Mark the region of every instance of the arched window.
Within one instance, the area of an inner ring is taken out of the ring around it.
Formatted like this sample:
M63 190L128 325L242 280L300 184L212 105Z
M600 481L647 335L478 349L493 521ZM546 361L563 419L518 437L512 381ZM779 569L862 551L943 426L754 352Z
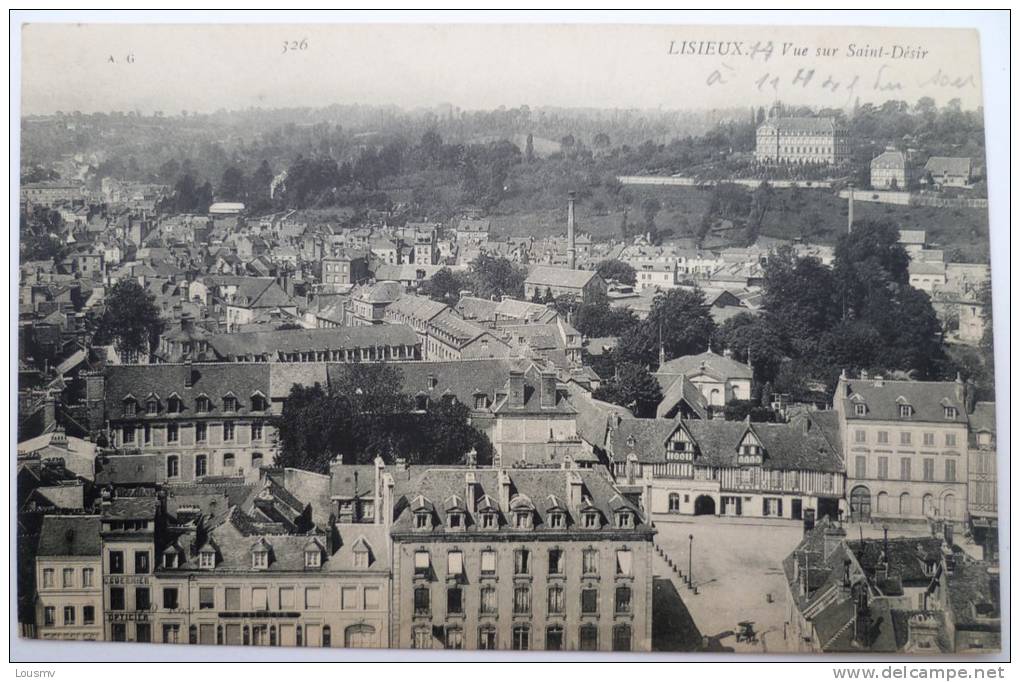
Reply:
M955 495L951 493L946 493L942 499L942 515L949 520L955 518L956 510Z
M679 493L673 492L668 495L668 511L673 512L680 512L680 497Z
M596 625L592 624L585 624L580 627L579 634L579 649L582 651L598 651L598 629Z
M899 515L902 517L906 517L912 515L912 502L910 494L905 492L900 495L899 502Z
M883 491L878 493L876 500L877 504L877 513L888 513L888 494Z
M176 455L168 455L166 462L166 472L167 478L175 478L179 476L179 457Z
M199 477L207 475L208 471L207 455L196 455L195 472L196 477Z
M232 472L235 465L235 458L233 453L225 453L223 456L223 466L224 474L228 475Z
M258 469L262 466L263 462L263 454L259 452L254 452L256 453L252 453L251 460L251 465L252 469Z
M631 651L631 629L629 625L625 624L620 624L613 627L613 642L612 647L613 651Z
M347 627L344 633L344 646L347 648L369 648L374 646L376 631L373 626L365 624L357 624Z
M936 510L933 496L930 494L925 494L922 499L922 514L925 516L929 516L934 515Z

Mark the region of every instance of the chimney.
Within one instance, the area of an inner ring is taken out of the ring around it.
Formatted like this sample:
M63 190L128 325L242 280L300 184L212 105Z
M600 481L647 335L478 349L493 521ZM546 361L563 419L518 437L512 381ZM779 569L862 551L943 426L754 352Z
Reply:
M382 473L382 507L376 510L376 515L377 523L381 522L387 530L391 524L393 515L393 491L395 484L392 474L387 473Z
M807 508L803 510L803 535L806 536L815 528L816 510L812 508Z
M523 407L525 402L524 371L514 368L509 371L509 388L508 403L510 407Z
M882 375L876 375L874 378L874 386L879 388L884 386L884 379Z
M189 313L184 312L182 315L180 320L181 330L190 334L194 331L195 324L193 316Z
M583 483L581 475L575 470L569 470L566 475L566 484L567 488L566 495L566 502L569 509L576 510L581 506L582 500L582 489Z
M966 387L959 372L958 371L955 381L955 393L956 399L959 403L964 404L966 396Z
M469 513L472 514L475 512L477 499L477 478L475 472L471 471L465 473L465 493L464 497L466 506Z
M841 527L833 525L828 525L823 532L823 545L824 557L827 559L839 546L846 539L846 531Z
M575 221L574 214L575 194L572 190L568 195L567 237L568 243L567 251L568 265L570 270L576 269Z
M546 369L541 372L541 387L540 406L543 408L552 408L556 406L557 400L557 373L553 370Z
M374 476L373 487L375 510L375 523L381 523L383 514L383 496L382 483L385 467L385 463L381 457L377 456L373 461L374 467Z
M185 363L185 387L190 388L192 387L196 378L197 371L193 368L191 359L189 358Z
M509 511L509 507L511 486L511 480L508 471L505 469L500 469L498 475L499 499L500 508L505 512Z

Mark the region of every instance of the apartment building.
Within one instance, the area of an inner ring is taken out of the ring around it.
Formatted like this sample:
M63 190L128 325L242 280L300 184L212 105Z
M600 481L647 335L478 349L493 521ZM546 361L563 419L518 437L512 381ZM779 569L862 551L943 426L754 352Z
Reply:
M104 640L104 609L100 531L100 517L93 515L50 515L44 517L40 531L40 542L36 555L36 615L37 635L40 639L99 641Z

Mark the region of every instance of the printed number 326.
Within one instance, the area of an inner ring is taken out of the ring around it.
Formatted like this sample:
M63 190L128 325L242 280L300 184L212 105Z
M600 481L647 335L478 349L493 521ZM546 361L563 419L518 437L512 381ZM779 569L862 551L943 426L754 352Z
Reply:
M308 46L307 39L303 39L299 41L295 40L283 42L283 49L282 53L286 53L290 51L302 51L307 50Z

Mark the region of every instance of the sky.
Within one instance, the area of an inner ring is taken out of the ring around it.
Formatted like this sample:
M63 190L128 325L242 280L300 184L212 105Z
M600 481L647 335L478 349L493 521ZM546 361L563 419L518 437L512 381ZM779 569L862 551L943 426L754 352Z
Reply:
M22 35L22 115L74 111L209 112L221 109L270 108L355 103L413 108L449 103L467 110L519 105L640 109L699 109L767 105L777 99L795 105L849 107L857 97L863 103L930 96L940 105L956 97L967 110L981 105L981 75L977 32L959 29L911 29L631 25L553 24L195 24L187 25L64 24L26 23Z

